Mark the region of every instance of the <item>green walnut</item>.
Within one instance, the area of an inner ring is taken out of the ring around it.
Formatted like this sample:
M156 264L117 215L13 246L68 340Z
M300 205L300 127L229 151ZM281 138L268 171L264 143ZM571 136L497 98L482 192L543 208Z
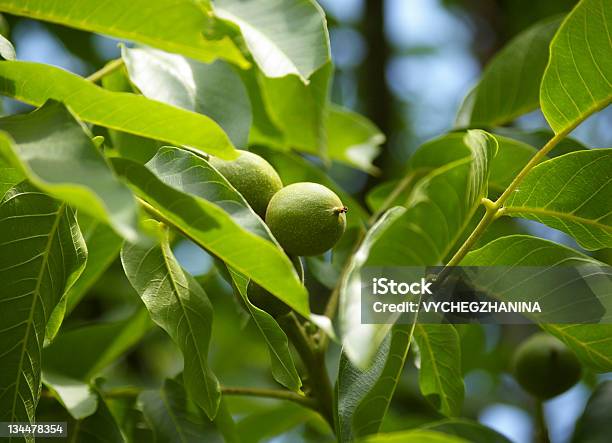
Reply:
M242 195L257 214L264 218L268 204L273 195L283 187L282 182L279 176L272 166L263 158L253 153L246 151L239 151L239 156L236 160L226 161L212 156L209 161L234 187Z
M545 400L556 396L564 392L573 386L581 379L581 365L575 355L559 340L545 333L536 333L519 346L514 355L514 369L515 377L524 389L536 397Z
M267 312L276 318L277 318L289 313L291 309L288 305L254 282L250 281L247 287L247 296L250 302L257 307ZM302 283L304 279L304 273L302 264L298 256L290 258L295 268Z
M272 233L286 252L291 255L304 256L309 256L321 254L334 246L343 235L346 225L346 208L334 192L320 184L304 182L292 184L283 188L273 196L268 206L265 219Z

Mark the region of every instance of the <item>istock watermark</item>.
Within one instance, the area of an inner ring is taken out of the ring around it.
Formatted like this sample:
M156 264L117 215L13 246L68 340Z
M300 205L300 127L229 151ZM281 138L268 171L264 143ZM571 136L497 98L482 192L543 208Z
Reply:
M364 268L361 277L361 323L411 323L416 321L423 323L487 323L510 324L535 323L610 323L612 319L612 276L609 267L593 265L580 266L526 267L416 267Z

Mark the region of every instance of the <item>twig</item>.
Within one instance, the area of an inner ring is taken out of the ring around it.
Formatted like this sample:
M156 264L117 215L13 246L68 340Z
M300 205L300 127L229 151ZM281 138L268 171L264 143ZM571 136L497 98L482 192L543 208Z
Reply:
M536 427L535 438L536 442L541 443L550 443L550 440L548 432L548 428L545 416L543 405L543 401L537 398L535 408Z
M96 83L104 77L109 74L120 68L124 63L122 58L118 58L111 61L99 70L95 72L86 78L86 80Z
M240 387L222 387L221 391L224 395L247 396L271 398L291 401L314 410L316 411L318 404L314 399L297 394L297 393L285 390L260 388Z
M325 353L317 352L316 348L311 339L306 333L293 314L278 319L279 323L293 344L303 362L305 367L308 372L311 382L310 386L313 394L317 401L317 406L316 410L324 417L333 430L334 428L333 397L333 391L325 363Z

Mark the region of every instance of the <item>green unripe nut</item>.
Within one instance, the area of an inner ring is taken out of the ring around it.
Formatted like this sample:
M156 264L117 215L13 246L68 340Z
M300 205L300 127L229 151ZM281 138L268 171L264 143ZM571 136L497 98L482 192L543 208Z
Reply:
M272 233L286 252L291 255L306 256L319 255L333 247L343 235L346 225L346 208L334 192L320 184L304 182L288 185L275 194L269 203L265 219Z
M239 156L236 160L226 161L212 156L209 161L232 185L245 199L254 211L263 218L265 217L266 209L272 196L282 188L282 182L279 176L272 166L264 159L256 154L246 151L239 151Z
M538 333L533 335L519 346L514 355L514 373L517 380L524 389L536 397L545 400L556 396L568 390L580 380L581 374L581 365L577 358L567 346L559 340L545 333Z
M247 296L250 302L257 307L267 312L276 318L289 313L291 309L288 305L254 282L250 281L247 287ZM304 277L302 264L299 257L290 257L302 284Z

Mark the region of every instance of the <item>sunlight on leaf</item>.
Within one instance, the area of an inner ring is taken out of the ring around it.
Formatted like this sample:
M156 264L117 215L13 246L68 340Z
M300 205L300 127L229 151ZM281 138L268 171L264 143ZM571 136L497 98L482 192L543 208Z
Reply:
M555 133L566 132L580 123L593 113L606 107L612 100L612 14L608 0L581 0L564 21L552 41L550 48L550 59L542 80L540 92L540 100L543 113Z
M475 421L471 421L466 419L449 419L436 422L429 423L421 427L422 429L441 432L463 438L472 443L512 443L508 438L494 430Z
M236 146L246 147L252 119L251 106L247 92L239 76L230 65L222 61L206 64L188 59L182 56L148 48L129 48L122 46L122 53L131 81L146 97L187 110L203 114L209 117L221 126Z
M384 433L367 437L363 439L358 440L358 443L467 443L470 441L459 437L435 431L427 430L409 430L390 433Z
M612 181L609 174L612 163L612 149L595 149L573 152L544 162L532 169L504 205L504 214L535 220L565 232L575 238L583 248L590 250L612 247L612 214L609 210L609 204L612 200Z
M89 416L96 412L98 404L98 395L92 390L88 384L82 381L69 378L59 374L43 372L43 383L51 390L53 394L61 403L65 407L72 417L78 420Z
M213 32L214 22L210 16L212 10L208 1L170 0L157 0L153 2L149 0L83 0L67 2L50 3L46 0L0 0L0 11L65 25L71 27L144 43L171 52L179 53L208 63L216 58L223 58L246 68L249 64L228 36L220 38L206 38L206 34ZM177 23L180 23L180 32L177 32Z
M6 60L15 60L16 56L15 50L13 46L9 40L4 37L5 36L0 35L0 56L1 56Z
M99 87L81 77L56 67L38 63L15 61L0 62L0 93L35 106L39 106L51 99L63 102L79 118L85 121L109 128L182 146L186 145L223 158L232 159L237 155L228 137L218 124L206 116L174 107L136 94L112 92Z
M306 83L311 74L330 59L329 37L324 12L316 2L309 0L252 0L248 2L236 0L217 0L214 4L214 11L217 16L232 22L238 26L253 57L267 77L282 77L292 74L297 76Z
M136 217L136 203L129 189L115 177L101 152L95 146L80 124L62 104L55 102L48 102L43 106L29 114L12 116L0 119L0 153L42 190L101 221L108 223L123 237L133 240L137 238Z

